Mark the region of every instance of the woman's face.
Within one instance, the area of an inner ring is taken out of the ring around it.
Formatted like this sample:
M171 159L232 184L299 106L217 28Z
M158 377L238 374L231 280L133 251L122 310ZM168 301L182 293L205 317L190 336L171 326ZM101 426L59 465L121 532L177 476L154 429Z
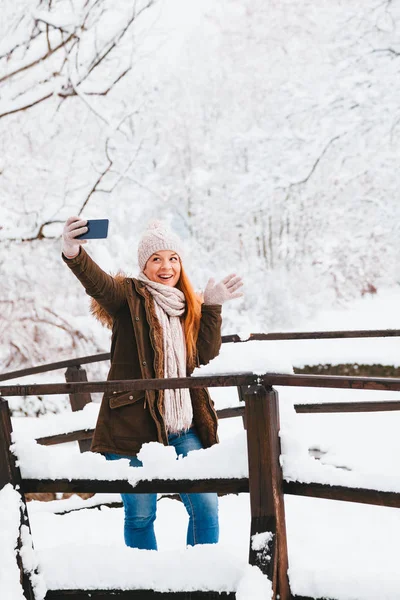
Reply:
M143 273L152 281L166 285L171 287L175 287L180 277L181 269L181 265L179 257L175 252L168 250L161 250L151 256L147 262Z

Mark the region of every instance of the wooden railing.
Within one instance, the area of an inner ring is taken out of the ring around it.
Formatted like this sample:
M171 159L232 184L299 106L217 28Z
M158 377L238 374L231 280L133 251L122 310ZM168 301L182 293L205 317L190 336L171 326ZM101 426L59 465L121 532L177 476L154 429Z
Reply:
M239 335L235 334L222 336L222 343L242 343L252 341L272 341L322 339L378 338L387 337L400 337L400 330L386 329L373 331L363 330L358 330L346 331L342 330L336 331L304 332L290 332L258 333L250 334L248 338L242 339ZM33 374L38 374L71 367L80 367L81 365L95 363L105 361L110 359L110 353L106 352L88 356L65 360L8 372L0 374L0 381L2 381L24 377Z
M400 391L400 379L354 377L350 378L302 375L266 374L259 376L248 374L235 374L231 375L174 379L101 382L73 382L69 383L8 386L2 386L0 392L2 396L61 394L79 394L112 389L118 391L152 389L238 386L245 403L245 418L247 431L249 479L212 479L191 481L157 480L139 482L134 489L134 493L165 492L206 492L234 493L249 491L251 508L251 535L268 531L274 535L265 548L256 552L250 549L249 562L258 566L268 577L272 583L275 595L283 600L291 598L287 574L287 547L283 497L284 493L382 505L400 508L400 494L366 489L355 489L343 486L332 486L315 483L283 482L279 460L279 420L278 395L272 385L369 389L380 389ZM54 480L22 479L14 458L9 449L11 437L11 423L7 402L3 399L0 403L1 425L1 455L0 486L10 483L15 486L19 485L24 504L26 492L108 492L127 493L132 492L132 487L125 481L85 480ZM24 582L29 599L29 580ZM266 554L272 559L267 562L262 558ZM79 590L80 598L86 592Z
M251 526L250 536L268 531L274 535L262 550L254 551L250 542L249 563L259 567L272 583L275 599L288 600L292 597L287 576L288 560L283 494L290 494L365 503L400 508L400 493L283 480L279 459L280 455L278 393L272 386L286 386L400 391L400 379L311 375L266 374L259 376L247 373L238 373L229 375L172 379L88 382L85 372L80 365L110 358L106 353L32 368L1 375L1 381L30 374L67 367L66 382L53 384L0 385L0 397L58 394L69 394L73 410L80 410L91 400L90 393L110 391L147 390L236 386L244 406L218 411L219 417L243 416L247 435L249 475L246 479L167 480L140 481L134 489L127 481L83 480L22 479L20 471L10 450L12 428L8 404L4 398L0 398L0 489L9 482L19 491L22 499L21 522L29 525L25 497L28 492L63 492L164 493L205 492L229 493L250 492ZM380 410L400 410L400 401L335 403L312 405L295 405L296 412L360 412ZM90 597L111 600L118 598L155 598L160 596L148 590L120 591L51 590L45 600L67 599L82 600ZM285 334L255 334L248 339L281 339L332 338L400 336L400 331L385 330L376 332L325 332ZM84 430L37 439L39 443L47 445L69 441L79 441L81 452L88 449L93 430ZM27 600L34 598L30 580L19 563L22 583ZM208 593L192 592L189 596L185 593L173 595L175 599L213 597ZM242 341L236 336L226 336L225 341ZM234 598L234 594L226 593L214 597ZM264 560L267 554L271 560Z

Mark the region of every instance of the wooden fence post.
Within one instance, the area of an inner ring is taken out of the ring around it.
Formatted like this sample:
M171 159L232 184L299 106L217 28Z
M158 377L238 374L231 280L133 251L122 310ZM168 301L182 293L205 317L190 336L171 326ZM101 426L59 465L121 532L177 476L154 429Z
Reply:
M238 397L239 397L240 402L245 402L244 389L243 387L239 386L237 386ZM244 430L248 429L247 428L246 419L246 410L242 416L242 421Z
M88 382L86 370L77 365L68 367L65 373L65 378L67 382ZM87 404L91 402L91 397L90 393L77 393L75 394L69 394L71 408L74 412L82 409ZM91 444L91 440L89 439L78 441L81 453L90 450Z
M20 470L16 463L14 455L10 451L12 428L8 402L3 398L0 397L0 489L10 483L20 494L22 503L20 513L20 533L18 539L17 546L18 550L22 547L21 536L21 525L27 525L30 533L30 526L25 499L22 487L22 480ZM17 562L20 573L20 582L24 591L24 595L27 600L34 600L34 594L31 581L29 575L24 571L20 553L18 551L17 556Z
M283 495L283 481L280 463L279 416L278 393L271 388L258 384L242 388L246 404L247 443L248 447L250 504L251 504L251 519L250 548L249 563L259 567L263 573L267 575L272 584L273 592L273 599L289 600L291 596L287 572L288 565L285 515ZM253 549L252 538L255 534L267 532L271 534L270 538L265 540L264 544Z

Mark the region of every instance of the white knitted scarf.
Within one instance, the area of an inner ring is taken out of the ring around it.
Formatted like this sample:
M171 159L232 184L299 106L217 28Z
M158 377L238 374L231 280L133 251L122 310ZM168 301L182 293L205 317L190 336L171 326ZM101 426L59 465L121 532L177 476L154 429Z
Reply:
M186 303L184 293L177 288L151 281L141 272L137 278L146 284L146 287L153 297L156 314L162 328L163 336L164 364L164 377L186 377L186 346L184 332L180 317L184 312ZM193 413L189 389L166 390L164 392L164 420L168 432L177 433L189 429L192 422Z

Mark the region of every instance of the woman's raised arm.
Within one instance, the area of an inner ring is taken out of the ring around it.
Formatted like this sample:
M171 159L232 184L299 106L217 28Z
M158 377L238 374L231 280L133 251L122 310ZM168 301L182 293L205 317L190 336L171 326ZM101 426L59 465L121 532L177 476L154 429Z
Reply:
M113 317L126 301L126 297L123 285L115 280L112 276L104 272L86 252L81 246L87 241L85 240L77 240L76 236L83 234L87 231L86 221L77 217L70 217L65 224L63 232L62 252L64 261L79 280L85 288L87 294L93 298Z

